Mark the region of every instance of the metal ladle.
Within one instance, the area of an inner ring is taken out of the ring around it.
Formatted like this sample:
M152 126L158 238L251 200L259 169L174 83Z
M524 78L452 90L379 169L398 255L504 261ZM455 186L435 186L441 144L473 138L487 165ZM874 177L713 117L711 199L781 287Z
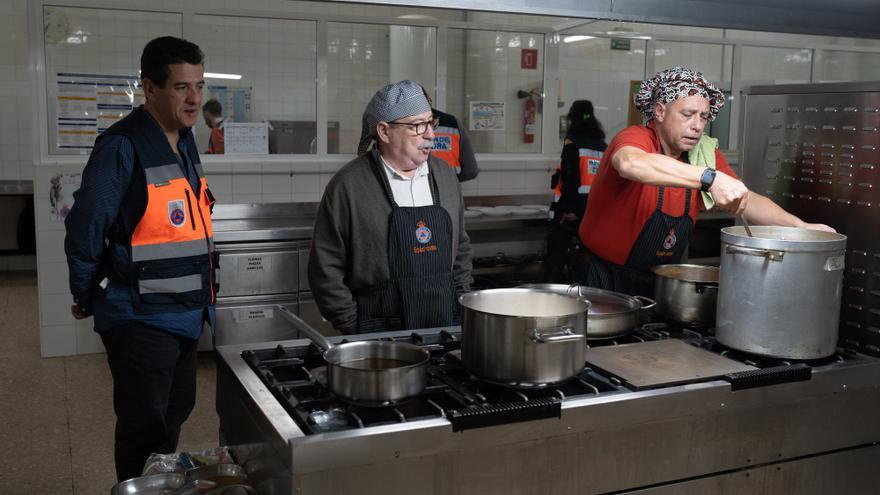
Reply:
M746 232L749 237L754 237L751 231L749 224L744 215L740 215L740 220L741 220Z

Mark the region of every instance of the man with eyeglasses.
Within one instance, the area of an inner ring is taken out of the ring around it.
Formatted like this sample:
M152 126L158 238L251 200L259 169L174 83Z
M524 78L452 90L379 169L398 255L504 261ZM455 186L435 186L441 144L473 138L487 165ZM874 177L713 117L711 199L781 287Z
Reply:
M459 324L458 295L468 291L472 280L471 249L463 218L464 207L459 182L453 169L437 158L431 156L436 120L419 84L406 80L385 86L374 95L363 114L363 132L358 157L342 168L326 187L316 219L308 272L311 289L322 315L338 330L347 334L447 326Z

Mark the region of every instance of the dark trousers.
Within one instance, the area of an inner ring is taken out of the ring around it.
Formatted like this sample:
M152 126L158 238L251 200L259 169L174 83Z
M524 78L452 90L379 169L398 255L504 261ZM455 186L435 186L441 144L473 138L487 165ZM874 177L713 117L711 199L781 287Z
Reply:
M547 253L545 259L545 282L567 284L573 282L573 264L576 258L579 244L578 231L579 221L561 222L551 224L547 239Z
M140 476L150 453L171 453L176 451L181 426L193 409L195 402L197 359L197 340L181 337L138 322L131 322L100 333L106 350L113 379L113 395L114 409L117 419L115 433L115 461L118 481Z

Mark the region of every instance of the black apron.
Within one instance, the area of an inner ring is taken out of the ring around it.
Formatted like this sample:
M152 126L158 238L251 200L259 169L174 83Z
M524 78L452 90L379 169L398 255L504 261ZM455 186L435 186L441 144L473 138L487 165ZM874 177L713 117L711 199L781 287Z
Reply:
M459 324L459 314L452 269L453 253L453 230L451 216L440 204L439 190L433 173L429 175L434 205L418 207L400 207L395 201L382 164L372 164L373 170L384 190L392 208L389 218L388 245L388 259L390 280L382 284L358 291L356 295L358 333L451 326Z
M678 263L687 247L694 224L689 214L693 191L685 188L686 196L683 215L675 217L662 212L665 189L662 185L659 189L656 209L646 223L633 246L625 265L621 266L587 253L583 269L586 271L585 282L588 286L602 288L632 295L653 297L654 287L654 277L651 268L658 265Z

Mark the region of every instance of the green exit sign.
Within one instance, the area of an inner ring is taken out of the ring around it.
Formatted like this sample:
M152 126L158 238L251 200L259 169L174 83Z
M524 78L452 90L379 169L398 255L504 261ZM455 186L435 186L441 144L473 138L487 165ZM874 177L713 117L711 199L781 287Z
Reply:
M620 50L629 51L631 48L631 40L627 39L611 39L611 50Z

